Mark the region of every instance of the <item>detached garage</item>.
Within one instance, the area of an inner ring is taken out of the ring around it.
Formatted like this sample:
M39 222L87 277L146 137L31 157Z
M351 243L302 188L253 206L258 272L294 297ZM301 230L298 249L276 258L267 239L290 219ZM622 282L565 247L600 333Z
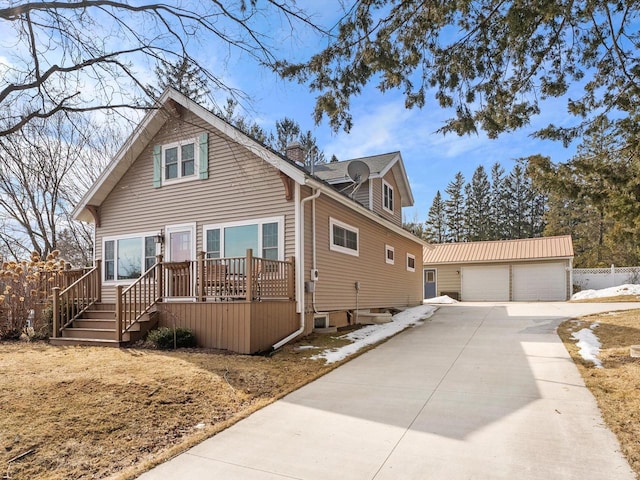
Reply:
M424 274L424 298L446 295L464 301L567 301L571 295L571 274L573 255L573 247L570 235L527 239L498 241L437 244L425 249L423 254Z

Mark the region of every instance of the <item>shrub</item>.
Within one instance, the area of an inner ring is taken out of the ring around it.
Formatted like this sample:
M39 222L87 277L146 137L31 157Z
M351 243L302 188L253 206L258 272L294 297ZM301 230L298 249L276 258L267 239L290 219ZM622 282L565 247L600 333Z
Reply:
M174 329L167 327L161 327L161 328L148 332L147 340L153 343L159 349L174 349L174 338L175 340L175 348L187 348L196 346L196 338L191 329L179 327L175 328L175 338L174 335Z
M36 252L32 253L29 260L3 262L0 268L0 338L18 338L21 334L27 333L27 327L39 329L40 318L35 318L41 311L41 306L48 302L52 286L57 285L59 275L63 274L65 262L58 258L59 251L54 251L43 260Z

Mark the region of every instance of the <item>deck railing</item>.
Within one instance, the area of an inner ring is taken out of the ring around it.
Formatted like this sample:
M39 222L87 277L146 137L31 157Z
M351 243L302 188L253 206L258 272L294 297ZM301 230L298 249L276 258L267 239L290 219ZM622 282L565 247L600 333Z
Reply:
M197 260L180 262L162 262L162 297L169 299L189 298L200 301L217 300L254 301L268 299L294 299L294 263L293 258L287 261L272 260L254 257L250 248L244 257L214 258L206 258L204 252L199 253Z
M53 338L59 337L61 330L69 325L91 306L101 301L101 275L100 260L97 260L95 266L85 273L79 278L62 290L59 286L52 287L53 330ZM68 282L71 276L67 276L65 281Z
M162 298L162 257L158 255L156 264L151 267L132 284L125 288L121 285L116 286L116 327L117 341L122 341L122 335L126 332Z

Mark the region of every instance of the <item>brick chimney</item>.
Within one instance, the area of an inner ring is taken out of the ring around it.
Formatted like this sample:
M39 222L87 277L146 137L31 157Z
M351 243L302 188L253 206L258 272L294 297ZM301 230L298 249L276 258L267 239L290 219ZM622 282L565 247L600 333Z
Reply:
M286 146L286 156L290 159L304 166L305 161L304 156L304 150L299 142L293 142Z

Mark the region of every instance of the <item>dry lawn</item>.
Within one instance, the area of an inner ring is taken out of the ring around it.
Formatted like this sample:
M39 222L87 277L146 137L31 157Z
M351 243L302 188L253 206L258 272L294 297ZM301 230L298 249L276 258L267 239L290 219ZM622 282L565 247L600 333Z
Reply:
M578 367L587 386L596 398L605 421L618 438L621 444L622 450L636 474L640 479L640 358L630 358L630 345L640 344L640 310L616 312L583 317L578 320L569 320L559 326L559 334ZM603 368L595 368L591 362L586 362L579 356L575 341L570 337L573 332L586 328L595 321L601 324L593 330L602 345L599 357L602 361Z
M308 358L314 350L297 350L294 344L270 357L233 355L218 352L197 350L166 352L144 349L120 349L85 347L54 347L44 343L0 343L0 479L49 479L130 478L223 429L242 418L334 368ZM321 336L309 339L317 344L330 344L342 341Z

